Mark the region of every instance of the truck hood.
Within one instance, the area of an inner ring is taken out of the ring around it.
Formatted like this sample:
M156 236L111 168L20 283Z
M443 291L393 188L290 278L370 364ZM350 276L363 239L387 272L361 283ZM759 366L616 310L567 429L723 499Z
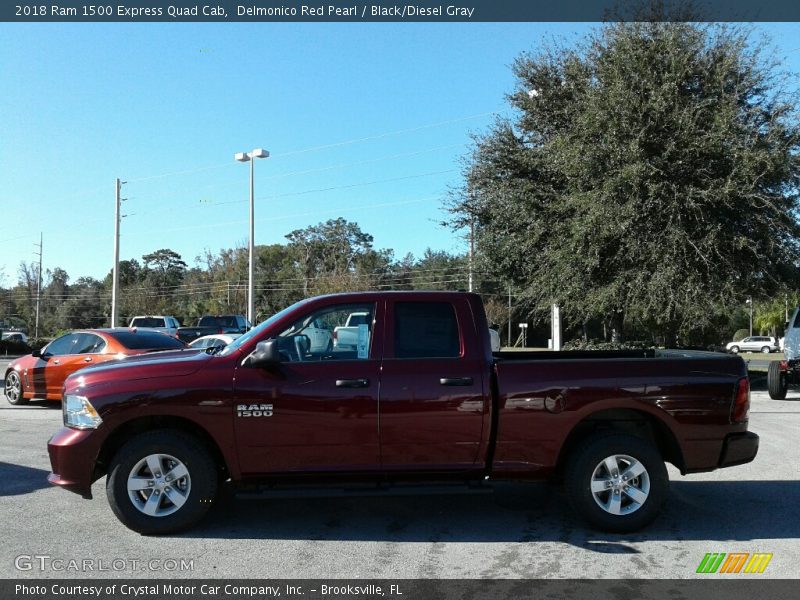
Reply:
M164 377L178 377L191 375L203 367L212 357L201 349L183 349L179 350L162 351L130 356L85 368L68 377L65 383L65 389L77 387L93 386L116 381L133 381Z

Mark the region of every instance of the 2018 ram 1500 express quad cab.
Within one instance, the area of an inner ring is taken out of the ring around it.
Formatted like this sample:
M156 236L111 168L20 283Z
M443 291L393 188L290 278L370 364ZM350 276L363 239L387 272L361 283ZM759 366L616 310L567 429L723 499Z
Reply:
M749 385L744 362L737 356L676 351L491 353L485 312L478 295L452 292L366 292L310 298L281 311L216 354L176 352L162 358L148 356L85 369L70 377L64 386L64 427L50 439L51 483L91 498L91 483L106 474L107 497L115 514L130 529L149 534L172 532L192 526L209 510L225 480L240 488L326 483L481 482L487 479L563 478L572 507L593 526L610 531L635 531L655 518L668 493L667 461L686 474L749 462L757 455L758 437L748 431ZM312 350L302 328L312 320L333 328L358 311L369 313L367 340L356 348Z

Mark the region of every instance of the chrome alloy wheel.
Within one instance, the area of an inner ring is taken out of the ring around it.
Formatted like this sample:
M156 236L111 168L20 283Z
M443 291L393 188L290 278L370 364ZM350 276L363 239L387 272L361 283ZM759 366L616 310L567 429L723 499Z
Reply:
M598 506L608 513L615 515L625 515L633 513L643 506L647 499L650 491L650 479L646 469L643 464L632 457L627 455L613 455L606 458L595 467L590 483L592 495Z
M154 517L163 517L175 513L184 505L190 493L191 487L191 481L188 469L181 461L172 456L164 454L151 454L139 461L132 469L127 480L128 495L133 505L143 514Z
M12 370L8 374L5 381L5 394L8 400L12 404L17 404L22 398L22 390L21 381L19 375L16 371Z

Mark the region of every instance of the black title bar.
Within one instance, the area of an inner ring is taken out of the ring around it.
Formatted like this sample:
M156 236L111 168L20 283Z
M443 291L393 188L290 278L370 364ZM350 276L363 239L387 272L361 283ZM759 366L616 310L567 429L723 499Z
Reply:
M654 4L648 0L471 0L397 2L352 0L323 0L315 1L279 0L221 1L205 3L179 1L168 4L151 0L114 0L84 1L65 0L48 2L25 1L3 2L0 8L0 20L8 22L588 22L646 20L655 16L655 20L740 22L745 21L800 21L800 2L793 0L702 0L688 3L675 0L667 0L657 3L663 12L653 13L648 9Z
M523 599L528 600L616 600L620 598L643 600L670 600L686 598L702 598L706 600L752 600L757 597L778 600L797 599L800 588L798 580L777 580L732 576L728 579L652 580L630 578L625 580L408 580L335 580L237 580L215 579L198 580L120 579L0 580L0 596L5 600L163 600L293 600L465 600Z

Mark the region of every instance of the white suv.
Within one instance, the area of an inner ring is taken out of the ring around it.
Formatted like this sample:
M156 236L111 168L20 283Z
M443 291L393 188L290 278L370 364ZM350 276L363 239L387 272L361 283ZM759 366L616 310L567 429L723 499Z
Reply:
M758 352L767 353L779 351L779 344L775 337L759 336L749 336L740 341L726 344L726 350L735 354L741 351L746 352Z

